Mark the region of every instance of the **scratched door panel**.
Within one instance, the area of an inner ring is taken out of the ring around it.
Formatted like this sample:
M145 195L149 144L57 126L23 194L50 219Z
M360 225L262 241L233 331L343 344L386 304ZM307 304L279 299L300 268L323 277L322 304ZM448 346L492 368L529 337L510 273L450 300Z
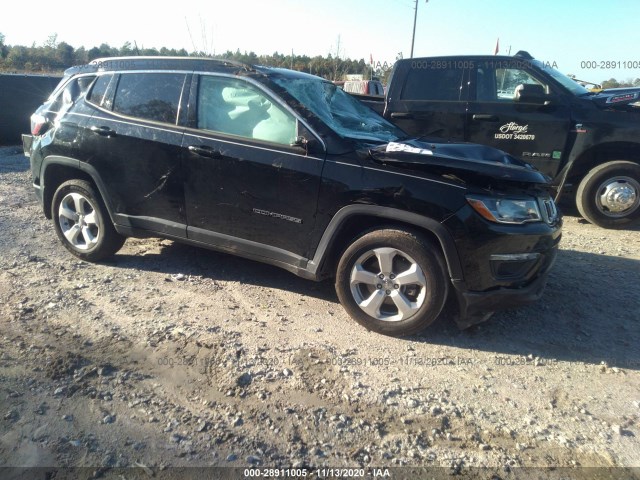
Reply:
M125 218L131 226L185 235L184 187L181 175L180 160L183 128L176 126L178 105L185 78L184 74L152 74L121 74L113 103L97 109L92 118L86 147L90 153L90 163L99 173L104 182L108 184L114 210L118 218Z

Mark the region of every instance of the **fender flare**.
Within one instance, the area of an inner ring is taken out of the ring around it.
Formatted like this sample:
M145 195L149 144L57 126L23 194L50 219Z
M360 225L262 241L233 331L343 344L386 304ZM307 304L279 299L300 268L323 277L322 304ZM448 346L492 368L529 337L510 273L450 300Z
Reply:
M94 167L86 163L70 157L55 155L49 155L43 159L41 170L41 183L43 191L43 199L46 198L46 191L47 171L50 166L59 165L79 170L89 176L96 186L105 205L112 222L115 224L115 220L112 207L113 205L107 189L98 172Z
M326 257L340 228L353 216L370 216L377 217L383 220L399 221L428 231L434 235L438 240L442 249L449 274L453 281L462 281L464 276L456 245L450 233L441 223L433 219L415 213L388 207L369 205L350 205L342 208L336 213L324 231L313 258L307 265L309 272L316 276Z

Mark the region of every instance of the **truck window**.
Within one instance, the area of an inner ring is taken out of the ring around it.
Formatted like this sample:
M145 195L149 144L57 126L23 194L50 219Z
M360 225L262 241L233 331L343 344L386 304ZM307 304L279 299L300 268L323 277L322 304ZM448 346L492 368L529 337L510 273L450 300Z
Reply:
M430 100L453 101L463 101L462 93L464 74L465 70L457 68L426 68L422 69L416 68L411 68L408 72L407 78L401 94L401 100Z
M526 84L535 84L542 85L547 90L546 86L532 76L525 70L513 68L502 68L494 69L480 66L477 70L477 101L490 101L511 102L515 101L516 91L519 85Z

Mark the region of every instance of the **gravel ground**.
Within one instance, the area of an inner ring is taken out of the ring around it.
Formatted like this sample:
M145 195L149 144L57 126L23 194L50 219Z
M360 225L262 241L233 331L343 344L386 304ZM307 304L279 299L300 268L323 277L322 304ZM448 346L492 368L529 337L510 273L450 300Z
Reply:
M113 260L97 265L76 260L61 246L30 189L28 160L14 147L0 148L0 467L90 467L85 478L182 478L187 467L309 468L364 468L368 478L385 471L397 479L411 467L430 467L429 479L436 474L504 478L523 472L548 477L553 473L612 475L579 478L618 478L622 467L640 467L640 283L640 230L606 231L567 213L560 253L542 301L528 307L497 314L485 324L460 332L447 315L422 335L399 340L368 332L349 318L338 303L331 282L311 283L277 268L160 239L129 239ZM5 471L0 477L26 475L31 470ZM640 478L640 470L629 469L625 478ZM424 471L406 476L422 479Z

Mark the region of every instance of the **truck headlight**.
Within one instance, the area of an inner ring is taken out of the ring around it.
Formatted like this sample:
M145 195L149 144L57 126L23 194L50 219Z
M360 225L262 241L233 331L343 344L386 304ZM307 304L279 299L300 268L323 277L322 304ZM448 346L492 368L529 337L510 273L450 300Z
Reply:
M532 198L527 199L517 198L505 198L474 195L468 195L466 198L471 207L484 218L492 222L508 224L521 224L529 222L535 222L543 220L536 200Z

